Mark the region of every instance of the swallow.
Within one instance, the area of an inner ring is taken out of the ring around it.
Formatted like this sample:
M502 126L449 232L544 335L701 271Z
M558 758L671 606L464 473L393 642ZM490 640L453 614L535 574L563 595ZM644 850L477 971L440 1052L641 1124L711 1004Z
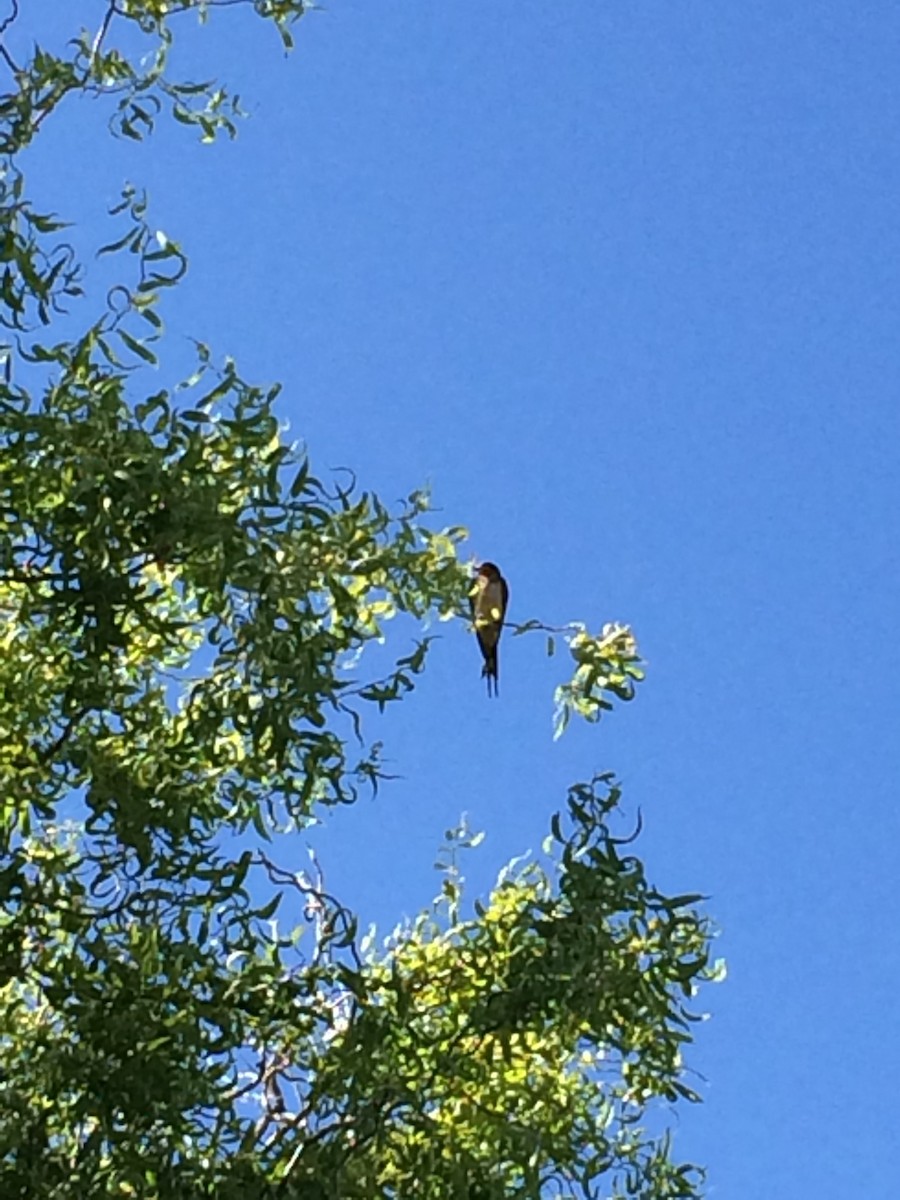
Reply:
M499 695L498 642L500 638L509 595L508 585L496 565L486 561L479 567L470 594L470 604L473 624L484 661L482 676L487 679L488 695Z

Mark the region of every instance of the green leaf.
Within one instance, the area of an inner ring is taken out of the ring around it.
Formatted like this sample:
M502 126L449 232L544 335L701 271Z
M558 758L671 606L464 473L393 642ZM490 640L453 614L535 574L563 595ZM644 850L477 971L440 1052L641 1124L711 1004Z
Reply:
M255 913L256 917L261 920L267 920L272 917L279 905L284 895L279 892L266 904Z
M120 328L116 330L119 337L126 347L148 364L157 365L158 360L155 354L144 344L123 329Z
M294 478L290 488L289 493L292 498L296 498L305 491L309 474L309 465L308 460L304 459Z

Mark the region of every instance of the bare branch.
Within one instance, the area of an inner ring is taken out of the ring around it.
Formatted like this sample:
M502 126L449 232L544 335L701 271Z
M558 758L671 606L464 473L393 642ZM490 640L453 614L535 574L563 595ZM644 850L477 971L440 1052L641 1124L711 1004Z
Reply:
M11 9L10 13L0 24L0 37L2 37L17 19L19 15L18 0L11 0Z
M109 29L113 17L118 11L114 2L109 4L100 27L97 32L91 46L90 67L92 70L96 59L100 51L103 42Z
M353 918L337 899L323 889L321 867L313 854L313 860L317 873L317 880L315 885L301 872L292 872L280 867L269 859L262 851L257 851L257 861L263 866L273 883L292 887L306 899L304 915L315 923L316 933L316 958L320 958L329 942L336 936L344 935L346 946L358 969L362 967L362 962L353 939L348 936L354 927Z
M18 0L11 0L11 9L10 13L0 24L0 39L4 37L7 31L17 19L19 14L18 5ZM19 74L19 68L3 43L0 41L0 55L14 74Z

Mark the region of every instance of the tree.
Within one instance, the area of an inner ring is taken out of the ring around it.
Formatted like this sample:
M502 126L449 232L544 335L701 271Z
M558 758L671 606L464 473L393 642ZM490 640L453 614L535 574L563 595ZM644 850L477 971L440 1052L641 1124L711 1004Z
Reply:
M381 945L358 937L354 916L328 892L320 872L296 873L278 864L279 835L383 780L378 743L366 744L366 710L401 701L427 663L427 636L381 677L347 681L337 668L382 633L394 615L461 617L470 579L458 552L463 529L431 530L421 493L395 512L366 490L317 477L306 455L283 442L274 409L278 389L259 389L198 343L196 372L176 388L147 393L143 368L162 353L161 294L180 279L186 261L178 244L152 229L145 196L128 188L110 218L119 224L103 251L117 265L106 305L84 318L79 249L27 193L22 153L68 96L91 94L112 105L115 132L142 140L166 112L207 139L235 131L236 106L222 87L171 78L168 61L178 20L218 9L216 1L118 0L60 53L39 45L16 55L16 3L0 30L6 89L0 98L3 234L0 318L9 334L0 399L0 780L0 1191L7 1197L444 1198L630 1195L657 1199L697 1195L700 1171L672 1161L668 1136L647 1133L643 1118L655 1101L695 1100L682 1065L698 983L717 974L699 896L665 897L612 829L621 792L610 774L573 787L552 825L543 862L506 870L488 899L463 906L457 852L478 840L464 826L448 835L442 890L433 907ZM578 625L564 632L575 674L557 693L559 733L573 713L595 721L644 677L632 631L612 625L595 637ZM303 0L259 0L250 7L289 43ZM226 833L251 831L256 848L234 853ZM302 916L284 933L273 918L286 909ZM135 29L154 49L129 53Z

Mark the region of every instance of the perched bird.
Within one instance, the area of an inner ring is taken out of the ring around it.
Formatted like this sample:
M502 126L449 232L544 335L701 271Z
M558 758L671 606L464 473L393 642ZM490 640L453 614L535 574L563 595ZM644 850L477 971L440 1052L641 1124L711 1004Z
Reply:
M487 680L488 695L499 695L498 646L509 596L508 586L496 565L486 561L479 567L470 594L472 619L484 662L482 674Z

